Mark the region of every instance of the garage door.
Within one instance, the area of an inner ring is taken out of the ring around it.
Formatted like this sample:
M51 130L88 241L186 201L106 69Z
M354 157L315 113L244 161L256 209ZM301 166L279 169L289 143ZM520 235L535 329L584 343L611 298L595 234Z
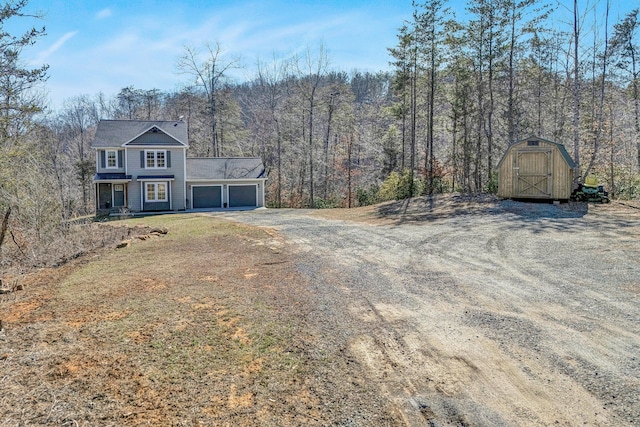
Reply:
M229 207L257 207L257 185L231 185L228 187L229 193Z
M193 207L194 209L203 208L218 208L222 207L222 186L218 185L212 186L192 186Z

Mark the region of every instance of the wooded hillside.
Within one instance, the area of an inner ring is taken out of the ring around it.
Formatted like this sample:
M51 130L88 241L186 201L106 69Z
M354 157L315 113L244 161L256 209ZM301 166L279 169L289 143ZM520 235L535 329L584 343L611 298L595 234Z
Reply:
M114 97L93 93L68 99L59 111L50 110L40 95L46 87L47 66L26 69L20 58L23 47L37 42L46 29L33 29L24 34L0 33L0 214L12 208L9 230L15 247L26 255L33 242L51 241L64 233L68 219L92 213L94 155L89 147L99 119L184 119L188 124L190 143L189 156L262 156L268 172L268 205L272 207L348 207L436 192L496 192L496 166L508 145L533 134L565 145L577 164L575 177L595 173L615 198L637 198L640 192L640 55L638 8L619 20L609 16L609 1L587 7L573 2L568 21L559 23L545 3L535 0L468 0L466 10L449 10L444 0L415 3L411 22L400 22L396 46L379 46L391 53L390 71L368 72L332 68L326 46L309 47L301 56L264 59L248 72L254 76L243 83L230 79L230 72L241 64L219 44L188 47L177 61L176 81L185 83L179 91L125 87ZM5 3L0 12L0 25L24 18L27 0Z

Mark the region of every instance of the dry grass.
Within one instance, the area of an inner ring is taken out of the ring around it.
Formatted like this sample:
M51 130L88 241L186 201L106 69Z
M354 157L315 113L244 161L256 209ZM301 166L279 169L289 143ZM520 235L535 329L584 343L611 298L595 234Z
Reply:
M302 321L308 308L308 291L293 269L289 256L273 233L204 216L190 215L172 215L124 221L125 226L162 226L170 230L167 235L145 240L133 238L129 246L86 256L60 268L41 270L23 279L27 290L8 296L2 303L5 330L0 333L0 348L2 375L0 390L0 425L316 425L328 423L319 409L320 400L305 382L315 366L306 359Z

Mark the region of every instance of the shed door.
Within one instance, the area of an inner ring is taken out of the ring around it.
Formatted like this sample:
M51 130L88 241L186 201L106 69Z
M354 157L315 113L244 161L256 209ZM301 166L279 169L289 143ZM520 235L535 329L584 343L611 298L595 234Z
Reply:
M257 185L231 185L228 187L229 195L229 207L257 207Z
M210 186L192 186L193 209L202 208L222 208L222 186L218 185L212 185Z
M517 151L515 158L515 170L517 178L515 181L515 193L516 197L537 197L546 198L551 197L552 191L552 150L537 150Z

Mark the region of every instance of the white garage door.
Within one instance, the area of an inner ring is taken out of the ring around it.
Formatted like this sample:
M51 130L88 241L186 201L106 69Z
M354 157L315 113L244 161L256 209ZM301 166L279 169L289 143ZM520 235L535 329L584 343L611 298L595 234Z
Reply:
M257 185L231 185L228 187L229 197L229 207L257 207Z

